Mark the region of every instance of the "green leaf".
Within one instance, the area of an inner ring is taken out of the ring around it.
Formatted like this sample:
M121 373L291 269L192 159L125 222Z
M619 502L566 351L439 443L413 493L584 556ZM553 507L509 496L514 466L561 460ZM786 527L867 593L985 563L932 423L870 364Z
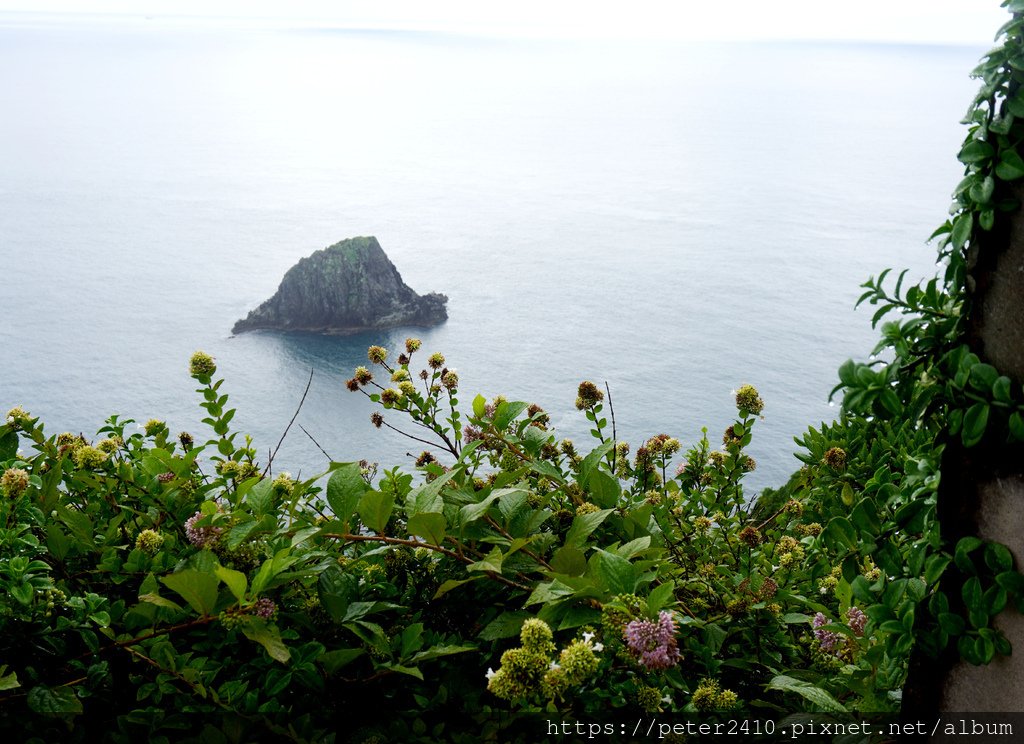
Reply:
M59 518L67 527L72 535L83 549L87 551L95 550L95 543L93 527L91 520L84 512L70 509L63 505L58 505L56 509Z
M482 418L486 412L486 400L483 395L477 393L472 403L472 407L475 417Z
M855 550L858 545L857 531L848 519L839 515L830 520L822 532L822 537L833 545L851 550Z
M959 250L963 248L970 236L973 224L973 216L971 212L963 212L954 220L951 239L954 249Z
M988 204L992 197L994 191L995 181L991 176L987 176L979 182L974 184L970 190L970 196L973 201L980 205Z
M783 675L776 675L768 685L767 689L777 690L796 693L804 698L814 705L816 710L837 713L847 713L845 707L826 691L808 682Z
M414 663L419 663L470 651L474 651L478 650L475 646L465 645L460 646L454 645L439 645L428 648L413 655L410 661Z
M838 376L843 386L850 387L855 387L857 382L856 379L856 365L852 359L848 359L838 367Z
M992 230L995 222L995 211L992 209L985 209L979 213L979 224L983 230L988 231Z
M422 672L416 667L412 667L392 662L381 664L380 668L414 677L420 680L424 679ZM414 731L416 724L414 721ZM425 726L423 730L425 731Z
M1003 403L1010 403L1012 395L1011 390L1012 382L1009 377L1002 375L993 382L991 387L993 399Z
M351 631L368 645L382 652L387 652L390 645L389 640L380 625L367 621L359 620L354 622L346 623L342 626Z
M318 595L322 606L334 622L341 622L347 611L349 605L358 592L358 578L350 574L345 573L339 566L333 564L320 573L317 585Z
M609 551L625 559L630 560L637 555L650 547L651 535L645 535L634 539L616 549L609 548Z
M907 580L907 595L916 602L920 602L925 598L927 591L927 587L924 581L919 578L914 577Z
M564 545L570 547L582 547L585 543L586 539L608 516L614 512L614 509L606 509L595 512L575 516L571 525L565 537Z
M19 584L11 584L6 587L11 596L23 605L28 606L32 603L35 593L34 587L26 580L22 580Z
M273 490L272 483L270 479L265 478L257 483L250 489L246 495L245 501L251 508L255 516L260 517L270 513L274 508L276 499L276 495Z
M460 510L459 522L463 526L467 525L474 521L483 517L487 512L493 502L503 496L518 492L522 492L522 489L499 489L491 493L480 501L463 506Z
M372 614L383 611L399 609L404 609L402 605L381 601L354 601L349 604L342 619L343 622L360 620L360 619Z
M383 533L394 508L395 498L392 493L384 493L377 491L367 491L359 501L358 512L361 519L366 526L378 533Z
M1013 438L1018 441L1024 441L1024 418L1019 411L1015 411L1010 415L1008 424L1010 432Z
M950 557L942 554L936 554L928 558L925 567L925 580L930 585L938 581L951 561Z
M1008 596L1006 591L997 585L989 587L985 592L983 596L985 607L985 611L988 615L993 616L998 614L1004 610L1008 602Z
M586 489L589 480L599 462L602 461L611 450L614 444L612 441L607 441L594 449L584 457L579 466L579 470L578 483L582 489Z
M962 597L966 606L970 610L984 610L983 594L979 577L974 576L965 581L961 589Z
M997 584L1011 594L1020 597L1024 596L1024 575L1014 571L1006 571L996 576L995 580Z
M487 556L480 560L466 566L467 572L477 572L488 571L500 574L502 569L503 553L499 547L495 546Z
M14 431L8 431L0 436L0 461L10 460L16 458L19 441L18 434Z
M606 509L617 507L621 493L621 486L617 478L597 468L591 475L588 482L588 487L591 501L598 506Z
M561 472L553 465L547 461L537 460L530 463L530 469L539 474L547 477L559 484L565 484L565 478Z
M475 581L478 577L468 579L458 580L449 579L443 582L433 596L433 599L437 599L460 586Z
M271 658L283 664L290 660L290 651L283 643L280 633L276 625L268 625L262 618L250 616L242 618L239 626L245 636L251 640L263 646Z
M198 613L203 616L207 616L212 613L216 605L219 581L216 575L191 569L186 569L176 573L160 578L160 582L179 595Z
M962 163L971 164L982 162L991 158L994 154L994 149L989 143L976 140L970 140L960 151L958 158Z
M1006 181L1012 181L1024 177L1024 161L1018 153L1012 149L1004 149L1000 154L1000 161L996 167L996 175L1000 178Z
M247 579L245 573L222 566L218 566L215 570L216 576L224 582L237 600L241 602L244 598L247 585Z
M260 526L262 522L255 520L250 520L236 525L230 528L224 538L227 546L231 550L236 549L252 535Z
M586 573L587 565L584 553L578 548L567 546L563 546L556 551L552 557L550 563L554 571L571 576L581 576Z
M1011 114L1016 117L1024 117L1024 99L1022 99L1019 94L1015 96L1007 98L1005 101L1007 108ZM1016 3L1019 5L1024 5L1024 3Z
M442 512L444 505L444 501L441 495L442 488L456 475L461 471L457 469L452 469L440 476L411 490L406 498L406 515L409 519L418 514L423 513Z
M43 685L38 685L29 691L27 697L27 704L32 711L40 714L60 716L81 714L83 710L82 703L75 693L74 688L67 686L55 687L51 688Z
M591 561L594 577L613 594L626 594L633 593L638 583L639 573L637 567L625 559L604 550L597 549Z
M492 423L495 428L500 432L505 430L513 420L521 414L529 405L529 403L518 401L504 401L498 405Z
M975 640L975 652L982 664L988 664L994 658L995 652L995 645L987 638L981 636Z
M444 538L447 523L443 514L439 513L419 513L408 519L408 530L410 534L421 537L435 545L440 545Z
M984 363L979 363L974 365L970 368L969 381L975 389L984 392L988 392L996 382L999 377L998 371L991 365Z
M518 636L526 619L532 618L534 614L524 611L506 611L489 623L478 635L481 640L491 641Z
M7 673L8 665L0 665L0 691L15 689L21 686L17 679L17 675L14 671Z
M139 595L140 602L144 602L155 605L159 607L176 611L182 611L182 609L179 605L172 601L162 597L155 593L147 593Z
M853 594L859 601L867 603L873 602L875 598L873 593L870 588L870 582L863 576L858 575L851 583L851 589Z
M878 516L878 510L871 497L862 499L854 509L850 516L850 520L862 531L868 534L873 538L879 534L881 530L881 523Z
M783 623L790 624L802 624L810 622L813 617L802 613L794 613L788 613L782 616Z
M574 589L557 580L553 580L552 582L538 585L524 604L525 607L540 603L546 603L558 600L575 593Z
M675 599L674 595L675 585L673 581L667 581L652 589L647 599L647 612L649 616L654 617L671 601Z
M327 500L338 520L342 522L348 522L358 507L361 497L370 488L362 477L359 463L345 463L331 474L327 484L326 495Z
M956 636L962 634L966 628L966 624L962 617L953 613L946 612L938 614L938 622L942 631L952 636Z
M1008 548L1004 545L990 542L985 545L984 557L986 565L996 574L1011 570L1013 567L1013 557Z
M962 439L965 446L970 447L975 445L981 440L984 435L988 420L990 408L988 404L979 402L971 406L967 411L964 417L962 433Z

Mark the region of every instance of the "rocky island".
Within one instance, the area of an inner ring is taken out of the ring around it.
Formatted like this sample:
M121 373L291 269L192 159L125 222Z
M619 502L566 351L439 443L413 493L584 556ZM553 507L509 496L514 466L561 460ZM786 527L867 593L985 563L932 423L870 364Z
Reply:
M436 293L419 295L405 283L375 237L356 237L339 242L302 259L286 273L276 293L233 326L233 334L260 329L312 332L341 335L400 326L433 326L447 320L446 295Z

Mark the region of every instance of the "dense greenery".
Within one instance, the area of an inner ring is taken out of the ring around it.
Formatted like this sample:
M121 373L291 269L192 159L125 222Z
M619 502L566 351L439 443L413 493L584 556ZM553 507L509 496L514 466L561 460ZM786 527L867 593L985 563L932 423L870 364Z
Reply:
M735 419L684 443L665 433L631 445L619 440L606 391L585 380L577 389L576 407L593 427L589 444L560 440L540 406L498 398L461 404L458 376L438 352L425 357L414 338L398 353L373 346L347 386L379 404L371 423L400 431L426 446L413 472L343 462L303 482L256 462L256 449L231 430L233 414L213 359L199 351L190 362L211 436L204 444L153 419L141 427L113 416L91 441L69 433L52 435L29 412L13 408L0 427L0 728L37 741L472 741L505 739L512 713L538 711L569 718L613 712L783 715L799 711L836 713L898 710L911 650L935 654L952 645L970 662L984 663L1011 650L991 619L1008 606L1024 607L1024 582L1005 547L969 538L944 546L935 513L941 455L951 433L965 445L1024 438L1021 388L973 354L966 339L968 257L1019 208L1012 183L1024 177L1017 115L1023 116L1024 1L1014 0L1003 40L977 71L984 81L960 158L968 168L953 217L936 234L946 274L920 286L885 288L885 274L868 283L862 300L878 306L875 323L893 311L871 364L846 363L838 370L844 403L839 421L810 430L799 440L802 468L785 487L752 500L743 479L756 465L746 452L766 403L749 384L737 388Z

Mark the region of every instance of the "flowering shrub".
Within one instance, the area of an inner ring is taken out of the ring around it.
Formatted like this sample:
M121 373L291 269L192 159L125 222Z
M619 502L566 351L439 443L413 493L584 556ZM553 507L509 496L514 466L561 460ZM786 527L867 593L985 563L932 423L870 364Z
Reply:
M497 711L547 711L569 716L615 711L706 712L748 708L839 710L892 710L906 671L908 615L934 595L938 552L921 544L921 524L904 520L871 545L863 535L881 535L882 522L846 491L864 491L864 458L887 456L874 443L868 454L828 427L808 435L808 465L785 490L751 502L742 480L756 465L746 452L765 403L749 384L736 391L736 416L714 449L706 429L689 448L667 433L650 436L634 450L607 426L604 394L593 382L580 383L575 404L593 425L594 449L558 437L545 410L534 404L477 396L463 413L457 376L435 352L417 372L413 361L421 343L411 338L393 365L384 348L373 346L347 386L381 404L370 423L410 435L426 446L413 473L372 469L364 463L332 463L326 472L303 481L259 464L249 439L239 446L213 359L199 353L190 366L213 434L203 443L154 419L138 429L113 416L93 444L77 434L47 435L40 422L16 408L0 428L1 604L6 632L0 645L0 723L38 737L86 741L229 736L307 741L354 740L475 740L501 723Z

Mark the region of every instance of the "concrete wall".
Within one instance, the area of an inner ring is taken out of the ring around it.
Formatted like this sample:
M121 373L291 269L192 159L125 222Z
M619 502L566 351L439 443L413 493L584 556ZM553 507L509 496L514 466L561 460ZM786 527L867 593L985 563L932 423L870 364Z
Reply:
M951 542L970 534L1008 545L1019 569L1024 568L1024 445L1007 445L1001 432L969 450L951 442L944 454L939 494L939 516L944 537ZM970 257L968 285L973 299L968 328L969 343L978 356L1012 379L1018 392L1024 377L1024 216L1019 210L1002 229L987 236ZM979 668L950 657L945 668L940 670L938 689L932 690L942 711L1024 711L1024 617L1009 607L994 621L1015 647L1012 655ZM1016 197L1024 204L1024 190L1018 186Z

